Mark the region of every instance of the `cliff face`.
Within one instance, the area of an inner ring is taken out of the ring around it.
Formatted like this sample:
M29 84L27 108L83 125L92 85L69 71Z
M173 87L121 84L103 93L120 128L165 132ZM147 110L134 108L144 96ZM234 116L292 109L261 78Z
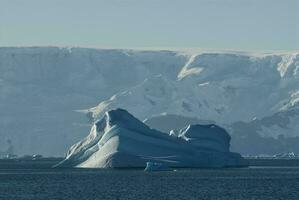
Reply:
M184 138L186 140L190 142L190 144L191 144L200 148L204 148L211 149L216 151L225 152L229 152L230 143L230 139L231 139L228 133L222 128L218 126L213 124L207 125L200 125L196 124L198 125L190 125L187 127L179 131L179 133L178 137Z
M164 163L169 166L178 167L217 167L240 166L247 164L239 154L229 152L229 144L230 138L227 132L223 129L215 125L204 125L206 126L196 125L190 126L180 132L178 136L169 135L149 128L126 111L121 109L108 111L104 117L93 126L89 135L84 139L70 148L66 158L59 166L64 167L102 168L135 167L145 167L147 161Z

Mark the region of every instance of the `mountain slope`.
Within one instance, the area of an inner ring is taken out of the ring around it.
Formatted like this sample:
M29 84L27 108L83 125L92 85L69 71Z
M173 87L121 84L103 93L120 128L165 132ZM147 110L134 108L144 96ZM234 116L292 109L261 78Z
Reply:
M143 83L128 89L113 96L109 100L101 102L98 106L88 110L92 114L95 119L100 117L101 113L107 110L118 107L124 107L141 119L147 118L155 114L164 113L181 115L189 117L197 117L201 119L217 121L222 124L229 124L238 121L250 121L255 118L262 118L283 110L287 110L291 105L298 101L298 96L299 74L297 74L299 57L298 54L294 55L284 68L285 71L282 77L280 72L284 56L270 55L271 56L254 57L231 54L201 54L191 58L191 63L183 66L183 70L200 68L201 72L196 74L183 72L183 77L181 71L178 75L178 79L174 80L168 78L162 75L146 79Z
M88 132L91 124L87 117L76 111L90 107L116 93L140 83L148 77L158 74L162 74L170 78L175 78L180 66L184 64L185 58L181 56L176 56L174 52L162 51L101 50L97 49L75 48L39 47L27 48L0 48L0 139L0 151L6 149L6 140L11 139L17 154L27 154L62 155L70 145L79 140Z
M112 50L77 48L36 47L27 48L0 48L0 151L7 149L5 140L11 140L17 154L28 154L37 153L47 155L62 155L69 146L82 138L89 129L93 121L100 119L106 111L119 107L125 108L141 120L165 113L211 121L226 127L237 122L249 123L254 119L260 120L280 112L287 112L297 105L299 88L299 53L254 54L235 52L196 52L162 51ZM298 136L297 128L292 123L288 126L294 126L294 132L284 128L273 134L271 129L258 133L272 136L282 134L288 137ZM297 121L292 115L289 120Z

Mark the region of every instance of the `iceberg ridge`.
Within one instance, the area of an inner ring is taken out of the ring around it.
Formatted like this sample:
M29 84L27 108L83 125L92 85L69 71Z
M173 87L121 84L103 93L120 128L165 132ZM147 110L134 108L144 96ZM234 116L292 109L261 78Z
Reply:
M115 109L105 113L104 117L93 125L89 135L84 139L71 147L67 154L66 158L57 166L64 167L101 168L145 167L147 162L155 162L164 164L170 167L235 167L246 166L246 162L239 154L235 153L229 152L229 147L230 137L224 129L214 124L208 125L192 125L180 130L178 136L171 136L165 133L150 128L125 110L121 109Z

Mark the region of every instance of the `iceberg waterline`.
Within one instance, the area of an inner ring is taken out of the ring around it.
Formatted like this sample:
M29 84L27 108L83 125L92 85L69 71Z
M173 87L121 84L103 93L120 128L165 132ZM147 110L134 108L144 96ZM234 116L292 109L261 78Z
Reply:
M164 164L171 167L235 167L246 166L246 161L237 153L233 153L229 151L229 147L230 137L224 129L214 124L208 125L191 125L180 131L177 136L170 135L150 128L123 109L117 109L106 112L103 118L94 124L89 135L85 138L70 148L65 159L57 166L64 167L101 168L116 168L139 167L145 167L147 162L155 162Z

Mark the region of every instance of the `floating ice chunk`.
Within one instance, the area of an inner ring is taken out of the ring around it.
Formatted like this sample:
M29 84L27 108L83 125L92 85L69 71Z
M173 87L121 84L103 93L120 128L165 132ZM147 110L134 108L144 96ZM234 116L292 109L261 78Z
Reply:
M145 167L144 171L173 171L173 169L172 169L166 165L162 163L152 162L147 162L146 165L146 169Z

